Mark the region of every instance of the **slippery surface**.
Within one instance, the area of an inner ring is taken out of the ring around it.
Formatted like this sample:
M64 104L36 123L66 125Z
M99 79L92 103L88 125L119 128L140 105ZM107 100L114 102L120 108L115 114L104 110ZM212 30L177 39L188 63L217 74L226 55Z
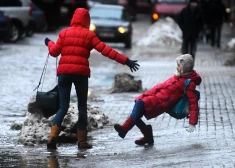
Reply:
M33 147L27 147L18 142L19 135L20 131L10 129L13 122L23 123L27 110L27 106L30 97L34 94L33 89L37 86L47 54L47 50L44 44L44 37L56 40L58 32L52 33L36 34L31 38L27 38L15 44L4 44L0 46L0 50L1 54L0 59L0 120L1 124L0 141L0 167L14 167L27 168L36 167L68 167L131 167L135 168L140 167L224 167L229 168L235 166L235 139L234 135L235 129L234 125L235 121L234 93L235 84L234 71L234 67L226 67L222 65L231 55L221 52L215 48L211 48L208 44L200 43L196 57L195 68L202 77L203 81L201 85L197 89L201 92L200 107L200 116L196 131L191 134L185 131L184 127L188 125L188 120L176 120L165 114L146 122L153 126L153 132L155 141L154 146L149 146L139 147L134 144L134 140L142 136L138 129L135 127L128 133L125 139L121 139L114 130L112 124L117 123L123 123L131 111L134 104L134 99L140 93L121 93L109 94L105 88L110 88L114 79L116 73L126 72L131 73L128 67L116 63L102 56L95 51L92 51L90 64L92 71L92 75L89 81L90 91L98 97L92 104L100 108L103 113L109 117L110 125L98 130L89 133L89 141L95 146L89 150L78 150L76 143L62 143L58 145L57 151L46 151L44 143ZM169 49L168 47L147 47L133 46L132 50L124 50L117 45L111 45L128 56L132 59L136 59L140 64L140 70L132 74L138 79L141 79L143 87L149 89L155 84L164 80L174 74L176 66L174 60L179 52L178 50ZM55 71L55 59L50 57L46 77L44 81L43 90L49 90L56 84ZM147 28L148 22L146 18L139 18L134 24L135 28L134 35L134 42L140 40ZM225 44L228 40L223 38L222 44ZM76 101L73 95L71 101ZM229 30L223 29L224 33ZM75 93L73 88L72 95Z

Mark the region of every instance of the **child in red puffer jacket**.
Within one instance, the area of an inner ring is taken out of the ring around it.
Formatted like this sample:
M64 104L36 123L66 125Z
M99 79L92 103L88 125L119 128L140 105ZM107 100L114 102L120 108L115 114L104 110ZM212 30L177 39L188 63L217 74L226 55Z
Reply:
M128 119L127 119L123 125L115 124L114 127L120 137L124 138L128 131L132 129L136 125L140 130L144 136L144 137L137 140L134 142L138 145L143 145L147 143L151 145L154 143L152 129L151 125L146 125L141 119L144 115L147 120L158 116L169 110L178 100L184 96L184 83L186 79L191 79L191 81L187 87L186 91L186 95L188 99L189 105L189 126L186 131L193 132L195 129L195 125L197 124L199 111L197 95L195 89L197 85L200 85L201 81L200 75L193 69L194 65L194 60L190 54L186 54L180 56L176 58L177 68L175 75L174 75L162 83L156 85L151 89L145 92L139 96L135 99L135 104L132 112Z

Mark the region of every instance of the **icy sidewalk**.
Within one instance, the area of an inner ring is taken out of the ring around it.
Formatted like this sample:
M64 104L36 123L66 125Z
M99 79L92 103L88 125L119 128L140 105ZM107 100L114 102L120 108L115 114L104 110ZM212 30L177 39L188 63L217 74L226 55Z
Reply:
M200 44L197 52L195 69L202 77L202 83L197 89L201 92L200 107L200 117L196 132L190 133L186 132L184 126L188 125L188 120L176 120L167 114L163 115L145 122L152 125L155 143L153 147L139 147L134 144L135 140L142 136L139 130L135 127L128 133L125 139L121 139L114 130L112 124L117 123L123 123L130 113L134 104L134 98L141 93L100 94L99 96L104 100L104 103L96 103L108 117L112 123L109 127L96 131L90 133L93 139L94 148L87 152L87 158L79 161L79 165L87 167L95 165L95 167L104 167L108 166L117 167L210 167L214 166L219 167L235 167L235 153L234 122L235 124L234 95L235 89L234 67L226 67L222 65L228 57L225 53L221 53L217 50L210 49L210 45ZM153 85L162 81L173 75L176 67L174 60L177 55L177 51L167 51L147 48L143 48L132 57L138 59L141 66L140 70L134 74L136 78L141 79L143 83L143 88L150 89ZM120 72L127 71L124 67Z

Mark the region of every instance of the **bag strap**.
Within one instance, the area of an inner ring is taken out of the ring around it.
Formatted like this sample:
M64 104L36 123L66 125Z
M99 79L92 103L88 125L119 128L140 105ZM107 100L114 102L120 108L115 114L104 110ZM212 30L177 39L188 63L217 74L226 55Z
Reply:
M191 80L192 79L189 79L187 78L184 83L184 94L186 94L186 91L187 87L189 84Z
M46 70L48 62L49 56L49 52L45 63L44 66L42 73L40 78L39 83L35 89L32 91L38 90L39 87L41 83L42 78L43 76L42 88L43 86L44 80L46 72ZM57 68L57 56L56 58L56 70ZM56 75L56 79L57 81L57 77Z

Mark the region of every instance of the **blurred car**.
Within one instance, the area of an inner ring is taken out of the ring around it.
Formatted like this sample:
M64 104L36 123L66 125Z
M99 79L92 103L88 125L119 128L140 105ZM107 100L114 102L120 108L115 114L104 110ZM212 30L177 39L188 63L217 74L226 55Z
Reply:
M181 12L182 9L188 5L188 0L155 0L153 5L152 8L151 21L152 23L158 20L159 18L169 16L173 18L174 19L176 19L177 15Z
M33 3L30 4L32 8L32 17L34 21L35 26L35 30L38 31L47 31L48 27L48 24L47 24L45 12L41 10L38 6Z
M152 3L151 1L153 0L136 0L137 2L136 12L139 13L150 13L152 7ZM117 4L120 5L124 6L124 7L128 8L128 0L117 0Z
M11 19L5 15L3 11L0 11L0 41L2 41L6 39L7 39L8 35L9 36L11 21Z
M90 2L94 4L95 3L109 4L117 5L117 0L89 0L88 3L90 3Z
M79 7L86 8L87 10L88 6L88 0L64 0L63 2L63 6L65 6L69 8L70 9L75 8L75 9Z
M68 10L68 14L69 18L72 18L74 12L76 8L84 8L89 9L88 0L63 0L63 4L62 6L66 7Z
M0 10L2 10L5 14L11 18L11 22L10 33L6 41L11 42L15 42L20 39L23 35L28 34L29 31L31 35L32 35L34 31L30 28L32 28L32 10L29 4L29 0L0 0Z
M109 42L121 42L125 44L125 48L131 48L132 46L132 24L129 17L128 13L124 7L119 5L110 5L100 4L96 4L91 7L89 13L90 11L91 21L90 30L93 30L102 41Z

